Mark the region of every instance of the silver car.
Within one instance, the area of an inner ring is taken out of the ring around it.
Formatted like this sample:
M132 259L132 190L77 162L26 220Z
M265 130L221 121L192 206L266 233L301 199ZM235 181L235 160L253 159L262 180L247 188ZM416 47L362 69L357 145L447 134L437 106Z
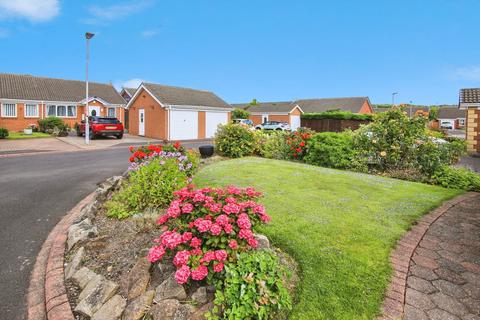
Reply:
M289 124L285 122L275 121L268 121L266 122L265 122L256 126L255 129L259 130L263 129L264 130L273 130L290 131L291 129Z

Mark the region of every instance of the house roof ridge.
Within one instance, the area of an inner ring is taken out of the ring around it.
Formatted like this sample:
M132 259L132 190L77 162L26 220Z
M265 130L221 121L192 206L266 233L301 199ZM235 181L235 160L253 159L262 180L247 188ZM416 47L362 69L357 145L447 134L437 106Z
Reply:
M85 83L85 80L67 79L63 78L51 77L43 76L39 76L28 74L26 74L4 73L0 72L0 76L20 76L34 78L39 79L56 80L72 82L76 82ZM112 86L114 85L110 83L91 81L89 81L89 84L93 84L104 85Z
M142 82L143 85L146 85L161 86L176 89L188 90L200 92L213 93L214 95L214 92L210 90L198 89L196 89L188 87L175 86L162 84L149 82Z

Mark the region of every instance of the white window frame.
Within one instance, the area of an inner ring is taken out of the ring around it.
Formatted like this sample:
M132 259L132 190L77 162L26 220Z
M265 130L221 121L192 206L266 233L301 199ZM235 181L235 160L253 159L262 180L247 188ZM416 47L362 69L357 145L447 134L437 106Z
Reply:
M39 106L38 104L30 103L25 103L24 106L24 117L27 118L39 118ZM35 115L27 115L27 106L34 106L36 109Z
M8 118L17 118L17 110L18 108L17 103L1 103L0 107L1 111L1 117ZM10 106L13 105L15 106L14 111L15 111L13 116L11 115L6 115L4 107L5 106L8 105Z
M77 117L77 106L72 104L47 104L45 107L45 115L46 117L53 116L61 118L68 118L73 119ZM58 113L58 107L61 107L65 107L65 116L59 116ZM55 113L54 115L50 115L48 114L48 110L50 106L54 107L55 109ZM73 116L69 116L68 113L68 108L73 106L74 114Z
M113 117L116 117L116 108L114 107L107 107L107 117L110 117L109 112L110 109L113 109L114 110L114 114Z
M458 119L459 121L459 125L461 126L465 126L466 120L465 118L460 118Z

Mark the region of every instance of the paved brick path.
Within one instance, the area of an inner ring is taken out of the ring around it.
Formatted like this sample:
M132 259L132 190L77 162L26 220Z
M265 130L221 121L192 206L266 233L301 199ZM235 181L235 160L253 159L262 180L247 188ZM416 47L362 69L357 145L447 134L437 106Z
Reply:
M409 267L406 290L404 312L404 320L480 320L480 193L467 201L463 201L448 210L437 220L431 224L419 245L414 251Z

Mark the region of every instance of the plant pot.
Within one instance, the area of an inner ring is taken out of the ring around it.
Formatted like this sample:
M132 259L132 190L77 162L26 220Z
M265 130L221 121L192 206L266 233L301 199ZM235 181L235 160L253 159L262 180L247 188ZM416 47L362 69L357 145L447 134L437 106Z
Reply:
M33 130L31 128L27 128L23 130L24 135L32 135Z
M211 157L214 153L214 147L211 145L204 145L199 147L200 154L202 158L206 158Z

